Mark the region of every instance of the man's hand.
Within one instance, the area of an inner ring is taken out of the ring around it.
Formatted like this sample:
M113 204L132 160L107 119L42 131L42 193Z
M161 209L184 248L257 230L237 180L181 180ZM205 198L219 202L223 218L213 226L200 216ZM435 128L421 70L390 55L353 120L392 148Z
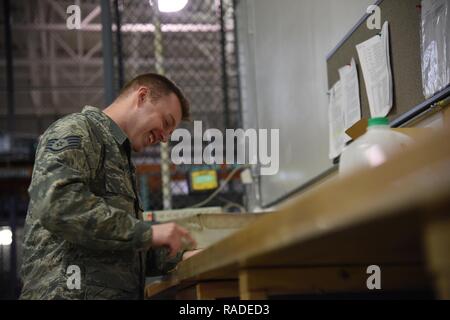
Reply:
M166 246L170 251L169 257L173 258L181 250L192 249L196 247L196 243L195 241L186 229L183 228L174 223L166 223L168 224L153 225L152 228L153 233L152 244L153 246L158 247Z

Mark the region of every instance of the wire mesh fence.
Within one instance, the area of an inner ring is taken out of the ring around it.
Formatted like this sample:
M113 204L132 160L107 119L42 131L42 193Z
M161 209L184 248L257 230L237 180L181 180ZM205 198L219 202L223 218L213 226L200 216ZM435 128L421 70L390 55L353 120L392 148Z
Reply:
M190 0L184 9L176 13L163 13L158 10L156 1L129 1L117 0L114 4L116 22L119 26L120 35L115 40L121 53L117 62L119 82L130 80L138 74L149 72L159 72L157 63L161 64L163 72L180 86L190 101L192 120L201 121L203 130L214 128L221 130L241 127L238 67L235 31L234 4L232 0ZM138 168L141 195L146 210L163 209L163 202L160 151L160 146L153 146L146 149L144 154L134 155ZM207 197L209 193L192 193L189 187L189 171L205 168L216 169L221 180L233 169L225 165L205 166L183 165L185 166L171 166L170 183L172 208L183 208L191 206ZM236 178L207 206L218 205L236 208L232 203L243 204L243 188L236 174ZM181 126L193 133L193 123L186 123Z

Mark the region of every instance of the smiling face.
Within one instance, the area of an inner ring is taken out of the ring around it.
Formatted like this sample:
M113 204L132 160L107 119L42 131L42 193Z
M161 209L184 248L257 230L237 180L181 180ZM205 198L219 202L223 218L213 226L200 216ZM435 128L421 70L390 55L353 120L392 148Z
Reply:
M157 99L150 99L150 89L146 87L140 87L137 91L137 102L132 109L128 126L128 134L133 150L140 153L147 146L161 142L167 142L171 134L180 123L182 118L181 104L176 94L170 93L167 95L163 95Z

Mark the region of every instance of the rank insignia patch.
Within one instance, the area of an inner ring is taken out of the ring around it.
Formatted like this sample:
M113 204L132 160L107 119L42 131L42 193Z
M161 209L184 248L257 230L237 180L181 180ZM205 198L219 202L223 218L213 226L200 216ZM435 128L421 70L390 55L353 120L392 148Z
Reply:
M58 139L50 139L47 143L45 150L48 151L55 152L53 153L58 152L69 149L80 149L81 145L81 137L79 136L69 136L64 138Z

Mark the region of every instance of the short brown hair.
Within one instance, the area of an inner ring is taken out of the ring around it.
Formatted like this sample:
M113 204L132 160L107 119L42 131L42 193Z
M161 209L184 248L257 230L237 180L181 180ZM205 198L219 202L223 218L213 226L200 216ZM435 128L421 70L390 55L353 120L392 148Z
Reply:
M189 102L181 90L173 81L166 77L162 75L154 73L148 73L139 75L124 85L119 94L119 97L127 94L130 89L136 88L140 86L145 86L151 89L151 96L152 101L156 101L163 96L173 93L177 96L180 102L182 113L182 120L186 121L190 121L190 106Z

